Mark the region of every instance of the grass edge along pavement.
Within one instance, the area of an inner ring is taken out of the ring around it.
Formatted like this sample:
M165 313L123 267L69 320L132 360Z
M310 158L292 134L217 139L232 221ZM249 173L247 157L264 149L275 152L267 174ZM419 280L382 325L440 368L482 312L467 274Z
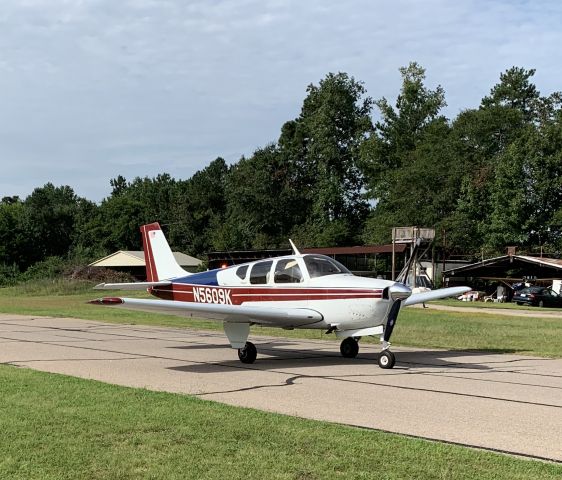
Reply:
M562 358L562 318L538 318L445 311L406 307L401 312L392 339L394 345L441 349L490 351L500 353L515 353L545 357ZM0 313L9 313L61 317L72 317L113 323L164 326L222 331L222 322L126 310L87 304L88 300L101 296L99 291L92 290L89 284L77 286L56 285L48 287L33 285L26 288L14 287L0 289ZM277 337L321 339L336 341L335 335L325 335L322 330L286 330L254 326L250 335L264 335ZM126 292L127 296L136 296L150 298L146 292ZM103 296L123 295L123 292L104 291ZM378 339L366 338L361 341L378 343ZM73 288L73 293L69 295L63 294Z
M174 478L315 479L331 478L518 479L557 479L562 477L562 465L518 458L491 452L386 433L225 405L185 395L150 391L2 365L0 370L0 424L3 440L0 444L0 478L21 479Z

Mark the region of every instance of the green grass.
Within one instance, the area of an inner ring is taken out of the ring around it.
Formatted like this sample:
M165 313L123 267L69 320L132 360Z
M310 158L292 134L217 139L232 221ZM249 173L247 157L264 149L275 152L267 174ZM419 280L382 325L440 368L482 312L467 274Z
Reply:
M509 302L504 303L492 302L483 302L479 301L473 302L464 302L453 299L445 299L432 302L433 303L449 306L481 308L486 309L507 309L528 311L528 310L540 312L545 311L552 311L562 313L562 308L543 308L527 306Z
M483 350L510 353L515 353L557 358L562 357L562 318L539 318L457 312L412 308L405 308L400 314L392 340L395 344L428 348L432 347L459 350Z
M393 344L426 348L436 348L466 350L484 350L500 352L509 352L550 357L562 357L562 318L538 318L455 312L416 308L404 308L401 312L392 339ZM0 312L36 315L72 317L116 323L154 325L222 330L222 323L213 321L190 319L172 316L108 308L87 304L88 300L102 296L123 295L123 292L93 291L90 284L74 285L72 295L62 294L66 291L64 284L54 283L49 291L49 286L32 284L26 288L16 287L0 289ZM325 335L321 330L287 330L257 327L252 327L252 333L292 338L335 339L334 335ZM150 296L143 292L125 292L126 296ZM370 338L364 341L378 341Z
M92 381L0 365L0 428L2 435L0 446L0 478L5 479L195 479L398 479L558 479L562 477L562 466L395 435L228 406L187 396L121 387Z

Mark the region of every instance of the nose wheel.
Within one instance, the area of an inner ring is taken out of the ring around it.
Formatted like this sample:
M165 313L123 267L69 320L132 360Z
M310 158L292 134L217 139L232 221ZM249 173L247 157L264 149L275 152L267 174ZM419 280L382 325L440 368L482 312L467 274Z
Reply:
M378 362L379 367L385 369L390 369L394 367L395 363L395 357L393 353L389 350L387 349L382 351L379 357Z

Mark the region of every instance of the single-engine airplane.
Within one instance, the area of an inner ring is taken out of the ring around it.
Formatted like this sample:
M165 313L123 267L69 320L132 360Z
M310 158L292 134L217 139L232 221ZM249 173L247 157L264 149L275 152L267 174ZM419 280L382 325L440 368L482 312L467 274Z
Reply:
M301 254L291 240L293 255L266 259L204 272L190 274L179 266L158 223L141 226L141 230L147 273L147 282L100 284L95 289L114 289L135 290L144 289L161 300L108 297L90 301L90 303L144 311L172 314L187 317L198 317L222 321L225 333L232 348L238 349L239 361L250 364L256 360L257 350L254 344L248 340L251 325L261 325L286 329L322 329L341 338L340 352L344 358L354 358L358 355L360 338L366 336L379 336L382 343L382 350L377 363L382 368L389 369L395 365L395 356L390 350L390 339L401 307L462 294L470 287L454 287L413 294L409 287L399 282L355 276L344 266L330 257L314 254Z

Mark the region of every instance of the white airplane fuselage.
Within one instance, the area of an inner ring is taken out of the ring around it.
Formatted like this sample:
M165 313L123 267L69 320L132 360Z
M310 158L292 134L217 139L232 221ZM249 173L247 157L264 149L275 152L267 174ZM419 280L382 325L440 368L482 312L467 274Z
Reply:
M411 292L409 288L396 282L355 276L350 273L327 274L314 278L310 276L304 257L329 261L333 260L320 255L297 255L283 257L199 273L173 280L171 285L148 288L150 294L163 299L208 304L258 306L285 309L295 309L304 308L318 311L324 318L320 321L299 320L283 328L307 328L326 329L334 327L339 330L358 329L384 325L393 302L393 298L407 298ZM293 269L298 266L301 276L301 281L292 283L280 282L274 273L278 264L295 263ZM270 262L270 270L265 273L265 282L252 284L251 271L256 264ZM246 271L245 276L236 275L242 270Z

